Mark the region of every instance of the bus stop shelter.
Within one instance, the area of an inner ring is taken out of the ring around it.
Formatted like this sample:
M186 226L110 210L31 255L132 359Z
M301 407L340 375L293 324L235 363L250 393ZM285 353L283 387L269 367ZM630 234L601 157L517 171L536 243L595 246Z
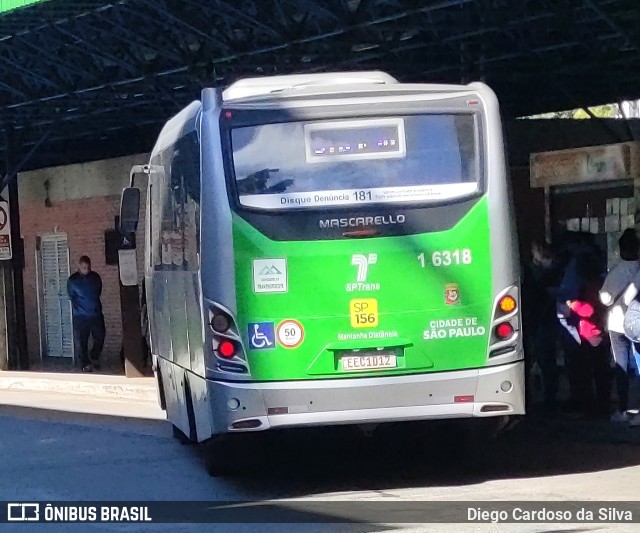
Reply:
M4 263L9 329L14 332L11 367L26 367L19 207L14 177L19 171L148 151L165 120L198 96L202 87L227 85L239 77L330 70L381 69L404 81L453 82L486 81L497 93L507 118L516 118L540 113L640 98L640 6L636 0L385 0L0 0L0 166L3 170L2 191L8 186L14 259Z

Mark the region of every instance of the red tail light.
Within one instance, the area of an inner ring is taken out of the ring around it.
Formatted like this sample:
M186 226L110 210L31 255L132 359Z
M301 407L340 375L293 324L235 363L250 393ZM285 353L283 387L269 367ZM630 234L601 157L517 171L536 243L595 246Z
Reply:
M218 347L218 352L221 357L227 358L231 358L235 355L236 351L236 347L234 343L228 340L224 339L220 343Z
M513 335L514 331L513 327L509 322L505 322L500 324L496 327L495 332L496 336L501 340L505 340L509 338Z

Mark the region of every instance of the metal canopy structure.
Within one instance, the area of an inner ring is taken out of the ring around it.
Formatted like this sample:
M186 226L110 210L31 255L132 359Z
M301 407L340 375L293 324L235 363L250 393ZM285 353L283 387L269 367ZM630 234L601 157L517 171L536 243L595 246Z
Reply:
M497 91L506 115L511 117L592 105L640 97L640 2L636 0L127 0L47 0L34 3L6 0L10 5L29 4L0 14L0 134L13 140L12 161L32 168L148 150L164 121L197 96L203 86L226 85L241 76L343 69L382 69L404 81L457 82L483 79Z

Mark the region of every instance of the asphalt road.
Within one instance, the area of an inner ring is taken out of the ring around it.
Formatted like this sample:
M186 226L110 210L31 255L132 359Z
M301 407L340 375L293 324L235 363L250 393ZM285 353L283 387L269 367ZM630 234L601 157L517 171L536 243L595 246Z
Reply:
M205 473L198 447L179 444L171 435L169 424L144 407L75 397L63 399L29 392L29 401L5 394L0 404L0 500L18 501L41 500L268 500L295 499L366 501L459 500L638 500L640 485L640 429L612 428L608 423L531 420L521 423L485 448L468 441L453 428L419 424L386 427L372 436L345 429L291 432L261 439L243 462L245 470L234 479L212 479ZM637 525L568 524L558 525L394 525L366 522L345 524L257 525L232 526L226 525L151 525L144 528L175 531L392 531L637 531ZM2 531L87 530L87 525L41 526L2 526ZM99 531L135 531L141 526L95 524L89 529ZM69 413L70 405L81 401L83 413Z

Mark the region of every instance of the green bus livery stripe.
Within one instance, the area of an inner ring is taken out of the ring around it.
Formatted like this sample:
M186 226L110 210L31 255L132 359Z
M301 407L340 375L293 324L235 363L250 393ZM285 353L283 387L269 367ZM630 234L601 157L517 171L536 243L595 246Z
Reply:
M374 375L394 375L477 368L486 366L493 300L487 200L483 197L452 229L441 232L357 240L347 239L294 242L270 240L238 216L233 221L238 319L253 379L262 381L337 378L372 375L370 368L359 368L363 363L378 366Z

